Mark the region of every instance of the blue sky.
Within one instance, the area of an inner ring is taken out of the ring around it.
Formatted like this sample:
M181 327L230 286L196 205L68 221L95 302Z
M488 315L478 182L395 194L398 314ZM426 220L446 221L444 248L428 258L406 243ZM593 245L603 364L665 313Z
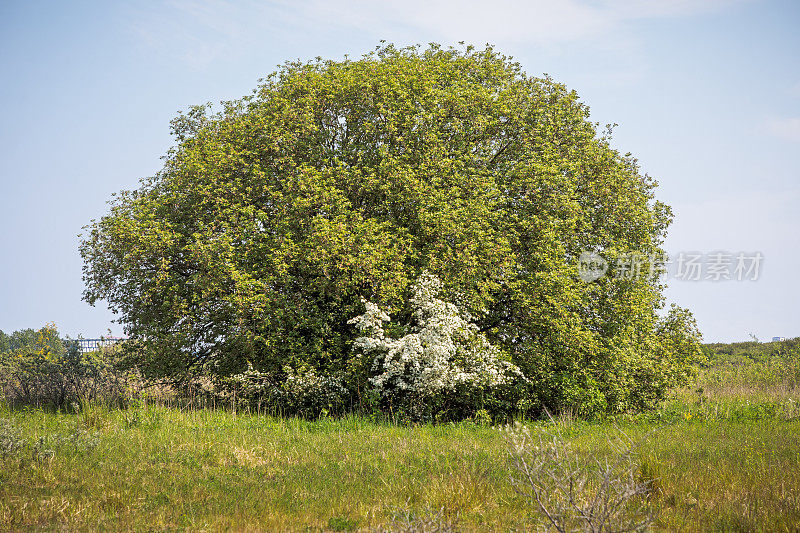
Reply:
M642 170L659 180L658 198L672 206L676 216L666 247L671 253L761 252L764 258L757 281L668 281L667 298L693 310L708 341L729 341L800 335L800 68L800 2L659 0L653 1L465 1L409 0L402 2L176 0L169 2L0 2L0 321L0 329L7 332L54 321L64 334L90 336L123 331L106 309L82 302L81 260L77 251L80 228L106 212L106 202L117 190L136 188L139 178L155 174L170 143L169 120L190 105L240 98L279 64L294 59L357 57L375 47L382 38L400 45L432 42L490 44L519 61L530 76L547 73L578 92L599 124L616 123L615 146L638 157Z

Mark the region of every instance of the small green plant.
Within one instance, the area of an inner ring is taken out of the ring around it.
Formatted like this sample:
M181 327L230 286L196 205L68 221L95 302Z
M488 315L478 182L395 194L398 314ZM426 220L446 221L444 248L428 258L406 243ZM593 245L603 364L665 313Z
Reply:
M38 438L31 448L32 453L32 457L35 461L44 462L52 460L55 456L55 452L49 445L48 438L44 436Z
M129 429L137 427L141 427L151 429L155 429L161 426L162 420L162 413L154 406L143 406L137 403L123 411L122 425L125 429Z
M91 431L87 430L84 424L78 421L74 421L68 425L66 433L52 433L39 438L38 445L38 449L43 450L66 450L71 454L81 454L93 451L100 444L100 434L95 431Z
M12 425L10 421L6 419L0 419L0 459L6 459L18 455L25 446L25 442L21 437L18 429Z
M42 462L52 460L55 454L48 437L44 436L40 437L32 443L23 437L18 429L8 419L0 419L0 460L18 459L23 461L32 460L38 462Z
M355 531L358 526L358 521L347 517L334 517L329 519L328 526L331 530L336 531Z
M492 418L490 414L487 410L483 409L479 409L474 415L473 420L476 425L483 426L492 426Z
M100 404L91 404L84 407L84 408L79 416L86 428L92 428L100 430L107 428L111 425L111 416L107 406Z

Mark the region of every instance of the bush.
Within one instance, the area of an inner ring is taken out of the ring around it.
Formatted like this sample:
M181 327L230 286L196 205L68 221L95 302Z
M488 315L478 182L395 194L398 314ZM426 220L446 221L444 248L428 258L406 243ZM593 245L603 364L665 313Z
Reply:
M619 429L608 440L610 450L606 452L580 449L574 441L564 435L568 429L562 422L551 419L551 426L533 430L519 423L505 428L507 444L513 470L512 481L517 491L527 499L546 526L560 532L584 531L588 533L644 531L653 518L647 497L651 480L641 480L643 469L637 458L637 445Z
M262 373L249 365L248 370L223 380L211 391L219 398L256 408L260 411L262 407L277 412L312 417L330 413L342 413L349 396L342 377L320 375L311 368L304 366L296 370L289 367L284 368L284 378L278 383L272 374Z
M438 412L455 411L455 418L467 416L484 407L484 399L491 396L504 385L523 386L525 379L520 370L479 332L477 326L453 304L437 299L443 285L437 277L425 271L412 286L413 325L406 325L403 329L412 331L396 340L386 336L383 324L391 318L375 304L365 301L366 313L350 320L364 336L357 338L353 345L372 361L354 367L370 368L369 383L383 399L408 413L429 418Z
M9 336L6 351L0 354L0 390L8 403L63 408L74 402L80 403L97 400L119 403L124 401L128 381L115 370L113 360L113 349L81 353L77 341L61 340L55 325L49 324L38 330L29 329L16 332Z

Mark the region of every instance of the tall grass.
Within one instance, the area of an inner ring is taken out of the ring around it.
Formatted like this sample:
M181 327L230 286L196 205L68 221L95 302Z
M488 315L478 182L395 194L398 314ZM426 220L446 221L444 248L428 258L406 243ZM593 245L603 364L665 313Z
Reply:
M761 420L765 419L794 420L800 418L800 339L791 339L783 342L765 343L752 342L708 345L709 364L699 370L695 384L680 391L659 410L642 415L645 419L667 421L687 417L703 420Z
M534 507L516 492L511 481L513 466L501 430L470 424L400 426L356 417L311 421L208 410L183 411L155 405L141 406L122 411L90 406L79 413L3 410L0 414L21 444L0 462L0 529L177 530L403 530L404 524L434 520L454 530L527 530L544 523ZM661 429L640 445L640 477L653 481L651 494L656 529L693 531L722 530L790 531L800 520L800 422L775 420L698 422L686 419ZM577 447L602 452L608 445L609 424L574 422L565 427ZM632 422L623 427L634 440L650 432L655 424Z
M359 416L305 420L237 409L235 402L226 406L165 399L155 401L135 400L125 410L98 403L75 404L59 411L0 406L0 530L229 531L529 531L548 526L537 505L514 488L516 453L500 430L486 425L484 420L458 423L404 425L390 418ZM666 531L796 531L800 518L800 425L794 353L739 352L722 352L700 373L698 381L654 412L597 423L564 416L554 421L523 421L525 428L551 430L555 422L577 458L614 456L610 434L618 427L639 445L632 471L635 486L647 485L644 505L652 515L652 530Z

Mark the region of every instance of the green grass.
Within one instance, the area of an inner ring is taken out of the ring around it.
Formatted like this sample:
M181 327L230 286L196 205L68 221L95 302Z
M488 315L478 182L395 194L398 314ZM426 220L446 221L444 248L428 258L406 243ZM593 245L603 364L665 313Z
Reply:
M741 421L767 419L790 420L800 418L800 339L790 339L782 342L764 343L752 342L708 345L709 364L699 370L696 382L690 387L678 392L676 396L657 411L644 417L673 420L683 414L702 420L737 420Z
M388 526L397 514L434 514L464 530L526 530L535 525L534 509L512 489L505 442L499 430L468 424L406 427L377 424L358 418L309 422L260 416L235 416L228 411L183 411L158 406L117 412L95 407L78 414L54 414L37 410L2 412L27 446L14 456L3 459L0 471L0 529L163 530L322 530L375 529ZM790 531L800 520L800 420L699 421L689 418L657 430L641 447L642 473L655 479L651 500L657 515L654 529L693 531ZM574 422L569 429L581 446L604 447L611 424ZM633 438L644 435L657 424L638 421L621 424Z
M96 409L80 415L49 414L39 411L4 413L31 443L43 436L75 434L75 426L97 433L97 445L72 445L71 441L56 449L52 459L7 459L0 475L0 523L13 528L56 527L99 529L206 529L267 530L306 526L321 529L330 525L376 526L388 521L393 512L405 510L434 511L444 508L448 519L464 513L475 524L485 521L522 522L525 512L512 502L515 496L505 481L506 471L496 430L471 426L407 427L374 424L357 418L311 422L208 411L184 412L157 407L145 410L132 425L132 413Z
M466 531L533 531L542 521L531 503L515 492L510 480L513 472L503 431L470 423L404 426L353 417L312 421L233 413L225 410L189 410L140 404L123 411L90 405L78 413L56 413L35 409L12 410L0 407L0 530L35 530L348 531L410 530L426 522ZM613 421L595 422L561 419L566 431L580 450L608 450L608 437L619 428L634 439L645 438L639 450L639 477L653 481L648 500L656 518L652 528L658 531L797 531L800 523L800 407L796 350L775 354L756 347L716 352L709 367L701 370L697 382L655 411Z

